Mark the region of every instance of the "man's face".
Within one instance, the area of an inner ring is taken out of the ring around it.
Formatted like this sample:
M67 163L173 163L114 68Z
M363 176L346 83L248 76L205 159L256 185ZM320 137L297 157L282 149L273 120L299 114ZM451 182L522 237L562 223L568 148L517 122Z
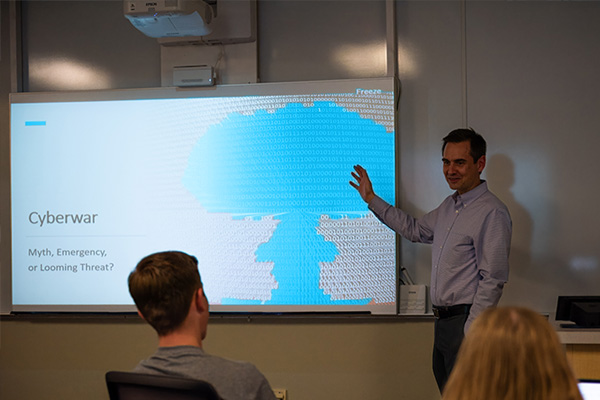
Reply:
M444 175L451 189L458 191L459 194L464 194L479 185L480 181L480 174L483 170L485 166L485 156L480 157L476 163L470 155L470 141L455 143L447 143L443 153L443 169Z

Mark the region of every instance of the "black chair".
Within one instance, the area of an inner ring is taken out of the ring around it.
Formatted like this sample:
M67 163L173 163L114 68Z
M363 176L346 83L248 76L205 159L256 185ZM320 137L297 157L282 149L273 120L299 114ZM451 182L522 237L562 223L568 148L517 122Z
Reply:
M214 387L208 382L192 379L179 377L115 371L108 371L105 376L110 400L221 400Z

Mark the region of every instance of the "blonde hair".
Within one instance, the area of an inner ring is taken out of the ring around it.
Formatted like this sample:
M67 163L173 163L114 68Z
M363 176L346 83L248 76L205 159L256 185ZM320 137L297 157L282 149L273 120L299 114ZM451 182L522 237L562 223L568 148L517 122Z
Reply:
M463 342L455 365L443 393L442 400L583 400L577 386L577 381L568 363L565 352L556 333L546 318L531 310L519 307L502 307L486 310L474 321Z

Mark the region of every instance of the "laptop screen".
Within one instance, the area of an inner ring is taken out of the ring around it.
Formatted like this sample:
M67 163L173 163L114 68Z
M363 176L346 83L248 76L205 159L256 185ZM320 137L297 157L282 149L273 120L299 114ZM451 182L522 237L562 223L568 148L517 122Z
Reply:
M580 380L578 384L579 389L584 400L600 400L600 380Z

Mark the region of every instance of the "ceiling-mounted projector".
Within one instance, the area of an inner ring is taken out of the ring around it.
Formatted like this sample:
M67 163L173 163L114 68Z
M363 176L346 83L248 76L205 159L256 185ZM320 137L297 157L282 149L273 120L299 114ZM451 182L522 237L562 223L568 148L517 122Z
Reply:
M136 28L146 35L153 38L174 37L197 36L204 36L212 32L209 26L212 19L212 8L205 2L201 0L124 0L124 14Z

